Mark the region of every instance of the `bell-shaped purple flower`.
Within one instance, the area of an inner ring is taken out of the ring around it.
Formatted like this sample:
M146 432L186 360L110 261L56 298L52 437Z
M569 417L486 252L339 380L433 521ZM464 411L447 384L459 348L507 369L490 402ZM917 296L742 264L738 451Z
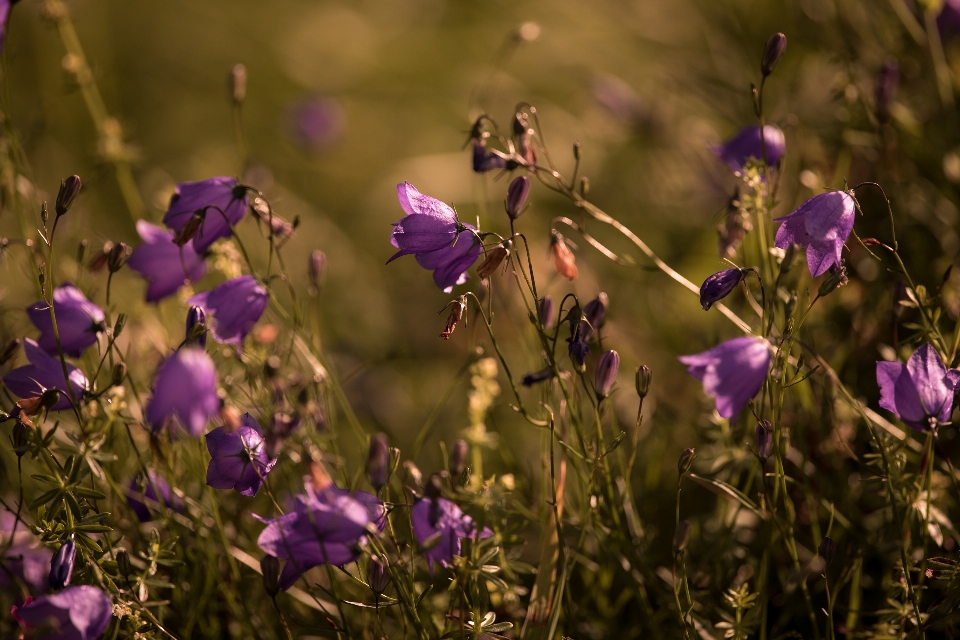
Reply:
M36 342L30 339L23 339L24 352L30 364L13 370L6 375L3 380L8 389L21 398L29 398L42 395L44 389L57 389L61 392L58 400L50 410L62 410L70 408L71 402L67 387L67 381L64 376L62 364L59 358L48 355ZM79 401L90 384L83 372L75 366L67 364L68 379L75 397Z
M308 481L305 495L298 495L294 511L275 518L255 517L268 525L258 537L257 545L266 553L287 561L280 576L279 588L286 591L303 573L313 567L325 564L340 566L356 560L359 556L358 547L364 539L371 518L367 506L359 500L331 487L317 491Z
M758 162L763 160L764 152L759 125L750 125L740 130L733 138L713 147L713 151L719 159L727 165L733 172L741 172L751 158ZM785 150L785 138L782 130L774 125L766 125L763 130L763 136L766 147L766 160L768 166L776 166Z
M40 636L40 640L97 640L107 628L113 614L111 598L99 588L87 585L81 585L68 588L55 594L31 598L19 607L12 607L11 613L24 627L42 629L48 631Z
M587 342L586 337L587 332L592 332L589 324L583 320L576 322L570 320L571 332L571 336L567 339L568 345L568 350L570 357L578 366L583 367L586 357L590 353L590 348Z
M158 510L153 503L163 504L169 509L179 512L183 510L183 503L179 496L172 492L171 488L164 478L150 468L145 476L134 477L130 482L127 501L130 508L141 522L148 522L153 520L153 513ZM140 494L143 499L135 497Z
M604 292L600 292L597 297L586 304L583 308L583 317L586 322L581 328L584 340L590 340L599 330L604 325L606 311L609 305L609 296Z
M427 253L450 247L458 237L463 228L457 219L456 212L448 205L434 198L422 194L410 183L405 182L397 186L397 193L400 204L406 216L394 224L391 234L391 244L399 249L390 259L388 263L404 255Z
M206 444L211 457L207 472L206 481L208 485L216 489L234 489L242 495L254 497L263 483L263 479L276 464L276 460L268 460L262 431L258 423L248 412L240 417L241 426L235 431L227 431L225 427L219 427L206 434Z
M243 340L260 318L267 306L269 295L266 289L253 276L247 275L226 281L212 290L195 295L187 300L188 304L202 307L210 319L212 336L219 342L227 344L235 344L239 353Z
M210 417L218 413L220 406L220 400L217 394L217 379L215 366L209 356L203 351L194 347L184 347L164 360L158 368L154 385L154 393L146 408L146 419L154 430L159 430L175 419L190 435L201 436Z
M496 169L501 169L505 167L506 163L505 159L492 151L487 150L485 142L482 138L474 138L472 144L472 163L473 171L477 173L484 173Z
M595 384L594 389L598 399L606 398L610 393L616 380L620 364L620 358L618 353L613 350L609 350L601 354L595 372Z
M782 223L775 236L775 243L778 248L787 249L792 244L796 244L806 249L806 253L809 271L813 277L820 276L835 265L840 267L843 247L853 228L856 208L852 195L843 191L832 191L812 197L789 215L773 220Z
M457 239L454 245L424 253L417 253L415 257L418 263L424 268L433 271L433 279L437 286L446 293L450 293L454 286L465 283L469 277L468 270L476 261L482 253L482 248L476 237L464 231ZM466 229L473 229L473 225L463 224Z
M935 429L938 424L949 422L953 406L954 395L960 380L960 370L946 369L938 351L926 342L912 354L905 365L898 362L877 362L876 375L881 392L880 406L894 413L906 424L917 430Z
M215 241L232 235L232 226L237 224L244 216L248 207L248 191L234 179L226 177L215 177L203 181L179 183L163 219L164 224L178 232L186 226L196 214L203 216L203 221L191 240L196 253L201 254L209 248Z
M724 418L733 418L761 388L769 370L771 357L768 342L764 339L750 336L746 336L726 341L707 351L697 354L681 356L677 359L688 366L688 373L703 383L704 391L715 398L716 410Z
M53 554L48 548L36 548L28 546L14 545L2 556L0 560L9 572L0 570L0 589L15 585L14 576L23 582L34 593L44 591L46 587Z
M703 309L708 310L715 303L729 295L739 284L743 279L747 271L736 268L729 268L713 274L706 279L701 286L700 291L700 301Z
M432 576L435 563L439 562L443 566L448 566L454 555L459 555L461 548L461 538L470 538L474 537L485 538L492 535L492 531L486 527L478 533L478 527L471 517L467 515L454 503L442 497L431 498L425 497L416 502L411 511L411 516L413 531L418 542L423 545L437 535L435 542L431 541L432 546L424 552Z
M71 283L65 283L54 290L53 303L61 345L65 354L74 357L79 357L86 348L97 342L97 334L104 329L103 323L105 318L104 312L96 305L89 301L81 291ZM53 325L48 304L41 300L27 308L27 314L31 321L41 332L37 342L44 351L51 355L59 355L56 339L53 330Z
M538 305L538 312L539 318L545 330L552 328L554 325L556 320L555 315L555 304L553 298L549 295L545 295L540 301Z
M174 233L159 226L141 220L136 223L138 233L144 242L135 248L128 261L129 267L145 278L149 282L146 294L146 302L156 302L173 294L188 281L195 282L201 279L206 273L206 266L202 257L198 255L191 242L180 247L173 242Z

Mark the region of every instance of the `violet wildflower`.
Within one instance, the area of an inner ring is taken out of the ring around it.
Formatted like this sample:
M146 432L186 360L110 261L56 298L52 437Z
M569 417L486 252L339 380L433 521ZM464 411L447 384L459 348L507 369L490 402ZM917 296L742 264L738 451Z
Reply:
M16 585L14 578L21 580L32 592L38 592L46 590L53 554L48 548L36 548L24 546L12 546L0 559L7 571L0 570L0 589Z
M530 189L531 182L527 176L519 176L512 181L508 188L508 193L505 205L506 212L511 219L515 219L519 217L523 211Z
M593 336L604 324L606 311L609 305L609 298L606 293L600 292L597 297L586 304L583 309L583 318L587 324L582 327L583 336L585 340L590 340Z
M737 268L729 268L711 275L704 281L700 288L700 301L703 309L708 310L715 303L729 295L740 283L748 271Z
M763 130L763 141L762 143L759 125L750 125L740 130L733 138L713 147L714 154L733 171L737 173L742 172L749 160L762 161L764 157L764 141L767 166L776 166L785 151L785 138L781 129L774 125L766 125Z
M585 336L585 331L589 329L589 325L585 321L581 320L577 321L571 319L570 323L571 329L571 337L567 339L569 355L576 365L582 368L585 360L590 351L590 347L587 343Z
M167 481L160 475L150 468L145 476L141 474L133 478L129 484L127 501L130 508L141 522L148 522L152 520L154 511L159 511L155 504L163 504L168 509L179 512L184 508L180 497L173 493Z
M72 357L79 357L85 349L97 342L97 334L104 329L105 314L98 306L89 301L81 291L71 283L64 283L53 291L53 305L56 315L57 327L63 352ZM27 314L31 321L41 332L37 342L44 351L51 355L60 355L53 329L49 305L41 300L27 308Z
M608 397L615 382L619 370L620 360L619 354L613 350L608 350L601 355L596 368L594 389L597 396L598 400Z
M240 428L234 431L228 431L224 425L206 434L206 444L211 457L206 476L207 485L216 489L234 489L242 495L251 497L256 495L263 482L264 478L276 464L276 460L269 460L266 453L263 433L258 423L249 413L244 413L240 418Z
M198 254L203 253L218 239L232 236L232 226L238 223L245 215L248 205L247 189L232 178L224 177L215 177L203 181L178 183L162 222L175 231L179 232L189 225L195 216L199 216L202 220L192 236L192 244Z
M21 398L31 398L43 395L45 390L56 389L60 391L59 399L49 408L56 411L70 408L71 402L60 359L49 355L32 339L24 339L23 344L24 352L30 364L13 370L6 375L3 380L8 389ZM69 383L76 399L80 400L89 386L89 382L83 372L75 366L67 364Z
M433 271L433 278L436 285L445 293L451 293L453 286L465 283L469 277L468 270L476 261L482 253L482 247L476 237L468 233L462 233L453 246L446 246L438 250L415 254L416 261L421 267ZM464 224L465 229L475 229L472 225Z
M688 373L703 383L704 391L715 398L716 410L724 418L733 418L761 388L769 370L771 360L769 346L765 339L750 336L746 336L726 341L707 351L697 354L681 356L677 359L688 366Z
M482 136L472 137L472 167L474 172L479 173L484 173L496 169L502 169L506 167L506 162L504 158L492 151L487 150L486 145L486 139Z
M144 242L136 247L128 261L129 267L145 278L148 283L146 302L156 302L173 294L187 282L196 282L206 274L206 266L202 257L198 255L192 243L188 243L181 247L174 243L174 233L159 226L140 220L136 222L137 231Z
M538 310L539 318L544 329L549 329L553 327L556 320L555 315L555 304L553 298L547 295L539 301Z
M399 249L388 261L388 263L404 255L427 253L451 247L458 238L464 227L458 220L456 213L450 206L434 198L422 194L410 183L405 182L397 185L397 195L401 206L405 214L404 218L393 224L391 235L391 244Z
M76 545L72 537L64 541L52 558L48 579L48 583L51 589L56 590L62 589L69 585L72 575L76 558Z
M808 200L789 215L773 220L782 223L775 236L775 244L778 248L786 249L793 243L805 248L809 270L812 276L818 277L835 265L840 265L843 247L853 228L856 208L854 200L849 193L842 191L832 191L815 196Z
M772 35L767 42L761 60L761 72L764 77L769 76L773 71L785 52L787 45L787 39L784 34L779 32Z
M40 628L52 631L41 636L42 640L95 640L101 637L109 624L113 614L111 598L99 588L87 585L81 585L68 588L58 593L29 599L21 606L11 608L11 613L25 628Z
M193 436L202 435L209 418L219 413L220 400L217 394L217 379L215 366L209 356L201 349L186 346L168 357L159 365L155 379L153 396L148 402L145 414L147 422L156 430L160 430L174 420Z
M189 344L196 344L202 349L206 347L207 331L207 320L206 313L202 307L194 305L189 308L185 324L186 328L185 335L185 342Z
M210 291L200 293L188 299L186 303L201 307L211 319L211 332L216 341L227 344L235 344L239 353L244 339L262 315L268 304L268 292L253 276L247 275L226 281Z
M492 535L492 531L486 528L478 532L478 527L471 517L467 515L454 503L442 497L438 496L433 498L425 497L418 500L411 509L411 516L413 531L418 542L422 545L436 536L434 545L424 551L431 575L437 562L446 567L455 555L459 555L461 548L461 538L485 538Z
M880 406L896 414L904 423L917 430L936 429L938 425L949 422L952 411L954 395L960 380L960 370L946 369L938 351L928 343L924 343L911 355L906 364L895 362L877 362L876 369L877 381L881 391Z

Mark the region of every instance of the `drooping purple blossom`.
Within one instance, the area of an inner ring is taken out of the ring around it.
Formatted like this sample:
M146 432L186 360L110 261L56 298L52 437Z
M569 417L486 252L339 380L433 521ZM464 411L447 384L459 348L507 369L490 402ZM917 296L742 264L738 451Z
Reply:
M876 378L881 391L880 406L894 413L906 424L917 430L936 429L938 424L949 422L953 406L954 395L960 380L960 370L946 369L938 351L928 343L924 343L911 355L906 364L898 362L876 362Z
M724 418L733 418L761 388L769 370L771 358L768 342L764 339L750 336L746 336L726 341L707 351L697 354L681 356L677 359L688 366L688 373L703 383L705 393L714 397L717 411Z
M713 153L734 172L741 172L751 158L758 162L764 160L764 151L759 125L750 125L740 130L733 138L713 147ZM763 130L763 137L766 147L766 159L767 165L772 167L777 165L785 150L785 138L782 130L774 125L766 125Z
M67 388L67 380L64 376L62 363L59 358L48 355L36 342L30 339L23 339L24 352L30 364L13 370L6 375L3 380L8 389L21 398L29 398L42 395L44 389L57 389L61 392L58 401L49 408L56 411L71 408L71 401ZM67 368L69 379L75 398L79 401L89 386L87 378L80 369L68 363Z
M451 247L463 229L463 225L458 221L455 211L448 205L434 198L422 194L410 183L405 182L397 185L397 193L400 204L406 216L394 224L391 234L391 244L399 249L388 261L388 263L404 255L428 253Z
M227 281L209 291L200 293L188 299L187 304L201 307L209 315L212 335L218 342L236 345L238 353L246 336L260 318L267 307L269 295L266 289L253 276L245 275Z
M705 279L700 288L700 302L704 310L709 310L713 304L724 298L732 292L739 284L743 280L744 274L748 271L737 268L729 268L713 274Z
M806 249L806 253L809 271L813 277L820 276L835 265L839 267L841 263L843 246L853 229L856 208L852 195L843 191L832 191L815 196L808 200L789 215L773 220L782 223L775 236L775 243L778 248L787 249L792 244L796 244Z
M220 400L217 394L217 379L215 366L209 356L203 351L195 347L187 346L174 353L163 361L158 368L154 385L154 392L146 407L146 419L154 430L159 430L174 420L193 436L201 436L210 417L218 413L220 406Z
M183 510L183 503L179 496L173 492L165 479L150 468L145 476L135 477L129 482L129 493L127 499L128 505L142 523L153 520L153 513L158 510L153 503L163 504L169 509L179 512ZM138 493L143 499L135 497Z
M138 233L144 242L135 248L128 262L129 267L144 277L149 282L146 294L146 302L156 302L173 294L188 281L195 282L201 279L206 273L206 265L202 257L198 255L191 242L181 247L174 243L174 233L159 226L140 220L136 224Z
M74 357L79 357L85 349L97 342L97 334L104 329L105 315L101 308L89 301L83 293L71 283L64 283L53 291L53 303L61 345L65 354ZM26 311L30 320L41 332L37 342L44 351L51 355L59 355L49 304L42 300L28 307Z
M45 590L53 553L49 548L36 548L24 545L13 545L0 559L7 571L0 570L0 588L13 586L14 582L10 575L11 574L21 581L33 592L39 592Z
M578 366L583 367L586 357L590 353L590 348L586 340L585 333L590 330L588 323L583 320L577 322L570 320L571 332L571 336L567 339L568 345L568 351L571 358Z
M425 550L425 556L432 576L435 562L447 567L454 555L459 555L461 548L461 538L485 538L491 536L493 532L487 527L478 533L478 527L471 517L463 513L459 506L443 497L424 497L416 502L411 511L411 517L414 535L421 546L439 533L434 545Z
M604 325L606 311L609 305L609 296L604 292L600 292L597 297L586 304L583 308L583 320L581 330L584 340L590 340L599 330Z
M68 588L58 593L29 599L22 605L11 609L12 614L25 628L37 628L49 631L40 636L41 640L95 640L102 635L109 623L113 614L112 602L109 596L99 588L87 585L81 585Z
M192 238L193 247L198 254L202 254L218 239L232 236L232 226L237 224L244 216L248 207L248 191L234 179L226 177L215 177L203 181L178 183L163 219L165 225L178 232L186 226L196 214L203 216L203 221Z
M454 286L465 283L469 279L468 271L482 253L482 247L477 238L468 232L463 232L453 246L447 246L434 251L423 253L418 253L414 256L419 265L426 269L433 271L433 278L436 285L445 293L450 293ZM466 229L475 229L471 224L463 224Z
M473 171L477 173L484 173L492 170L505 168L506 164L506 160L494 152L487 149L485 139L481 138L474 138L472 141L472 163Z
M263 479L276 464L276 460L269 460L266 453L263 433L258 423L248 412L240 417L241 426L235 431L228 431L221 426L206 434L206 444L211 457L207 472L206 481L208 485L216 489L234 489L243 496L255 496L263 483Z

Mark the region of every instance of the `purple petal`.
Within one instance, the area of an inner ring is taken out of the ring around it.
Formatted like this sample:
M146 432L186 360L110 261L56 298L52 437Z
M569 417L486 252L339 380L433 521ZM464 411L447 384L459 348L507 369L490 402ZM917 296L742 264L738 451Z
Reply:
M198 294L187 300L188 304L202 307L212 319L212 334L217 341L226 344L236 344L239 353L243 340L263 314L268 304L268 294L265 288L252 276L247 275L229 280L210 291Z
M143 276L149 283L146 296L146 302L155 302L173 294L188 281L195 282L201 279L206 273L206 265L203 259L198 255L191 242L179 248L173 241L174 233L140 219L137 223L137 230L144 242L135 248L128 262L130 268Z
M742 170L750 158L760 162L763 158L763 150L759 125L751 125L744 128L733 137L722 144L713 148L714 153L733 171L738 172ZM769 166L776 165L785 150L785 138L782 130L773 125L767 125L763 129L766 146L766 158Z
M61 345L65 354L74 357L79 357L85 349L97 341L98 324L103 322L105 317L104 312L96 305L90 302L79 289L68 282L54 289L53 302ZM27 314L31 321L42 332L37 342L49 355L58 355L59 351L53 329L49 306L46 302L40 301L27 308Z
M48 639L95 640L100 637L108 625L113 614L111 598L101 590L92 586L82 585L67 588L58 593L39 597L28 604L16 608L15 615L33 627L41 627L51 622L59 627L59 633L43 636Z
M244 190L241 194L236 180L225 177L216 177L204 181L179 183L163 220L164 224L177 231L183 228L197 211L207 208L203 223L191 242L197 253L203 253L215 241L232 235L231 226L237 224L247 211L248 197Z
M36 342L26 338L23 342L24 353L31 364L13 370L4 377L4 383L17 397L26 398L41 395L44 389L57 389L61 391L60 398L50 409L58 411L71 408L71 403L67 388L67 382L64 377L62 364L59 358L52 357L42 350ZM90 384L81 370L68 363L67 368L70 384L76 397L78 401Z
M939 418L946 409L952 405L954 388L947 383L947 372L939 354L929 343L925 343L916 350L908 360L906 367L912 381L927 415Z
M766 341L760 338L747 336L727 341L705 352L679 357L680 361L688 365L688 373L702 382L705 392L714 397L717 413L726 418L733 418L761 388L768 372L770 364L770 352Z
M146 414L147 420L155 430L162 428L170 417L175 417L185 429L193 435L198 436L203 433L209 418L219 412L220 402L216 389L217 383L215 367L209 357L200 349L187 347L180 350L166 359L158 368L153 396L147 405Z

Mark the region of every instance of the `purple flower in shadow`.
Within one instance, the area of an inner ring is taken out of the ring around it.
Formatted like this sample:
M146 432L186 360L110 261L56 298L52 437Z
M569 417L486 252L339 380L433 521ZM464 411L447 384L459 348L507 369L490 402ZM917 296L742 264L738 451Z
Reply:
M69 282L54 289L53 303L61 345L65 354L74 357L79 357L86 348L97 342L97 333L103 330L104 312L96 305L89 301L79 289ZM44 351L51 355L59 354L48 303L41 300L27 308L27 314L31 321L41 332L37 342Z
M391 234L391 244L399 249L388 261L388 263L404 255L427 253L450 247L458 237L463 226L457 220L456 212L448 205L434 198L422 194L410 183L405 182L397 185L397 193L400 204L406 216L394 224Z
M39 592L45 590L47 586L47 581L53 555L51 549L13 546L0 560L9 571L0 571L0 587L13 587L15 583L10 574L22 581L33 592Z
M101 636L110 622L113 612L111 599L105 592L96 587L84 585L67 588L58 593L28 599L23 605L11 607L11 613L25 628L37 628L45 631L39 636L42 640L95 640Z
M162 503L169 509L179 512L183 510L183 504L180 498L172 492L170 487L164 478L151 469L149 469L145 478L142 474L138 477L134 477L130 482L127 500L129 506L141 522L148 522L153 520L153 513L160 510L153 504ZM139 494L143 499L134 497Z
M202 212L203 221L192 240L193 247L199 255L207 250L215 241L232 235L232 226L237 224L244 216L248 207L248 196L246 188L238 184L235 179L226 177L215 177L203 181L178 183L162 222L174 230L179 231L188 224L196 213Z
M713 153L734 172L741 172L751 158L759 162L763 160L763 149L759 125L750 125L740 130L733 138L713 147ZM785 150L785 138L781 129L774 125L765 125L763 135L766 145L766 158L768 166L776 166Z
M137 231L144 242L135 248L128 261L130 268L143 276L149 283L146 294L146 302L156 302L175 293L186 281L195 282L201 279L206 273L206 266L203 258L199 256L191 243L187 243L182 248L173 243L174 233L140 219L137 223Z
M416 253L415 258L419 265L426 269L433 271L433 278L436 285L445 293L451 293L453 286L465 283L469 277L467 271L476 261L482 253L482 247L476 238L471 234L465 232L458 237L454 245L424 253ZM463 224L467 229L474 229L473 225Z
M479 537L484 538L491 536L493 532L487 527L478 533L476 524L470 516L465 514L455 503L442 497L430 498L425 496L416 502L411 511L411 516L413 531L419 544L429 546L425 553L431 575L437 562L446 567L455 555L459 555L461 548L461 538Z
M949 422L952 411L955 391L960 380L960 371L946 368L938 352L929 343L925 343L912 354L905 365L898 362L876 362L876 378L881 391L880 406L894 413L906 424L917 430L936 429L938 424Z
M700 302L704 310L709 310L713 304L721 300L731 293L740 283L743 279L748 271L737 268L729 268L713 274L706 279L702 284L700 290Z
M945 0L937 17L936 22L941 38L946 40L960 32L960 0Z
M62 410L70 408L71 402L67 389L67 381L64 376L62 364L59 358L48 355L36 342L30 339L24 339L23 344L24 352L30 364L13 370L6 375L3 380L8 389L21 398L35 397L41 395L45 389L57 389L61 392L58 400L50 409L55 410ZM83 372L75 366L67 364L67 370L71 387L77 400L81 399L89 383Z
M855 203L851 195L843 191L832 191L815 196L808 200L789 215L773 220L783 223L776 232L775 244L778 248L787 249L792 244L796 244L806 249L808 268L812 276L818 277L835 265L840 266L844 244L852 231L856 212Z
M240 417L241 427L235 431L228 432L225 427L219 427L206 434L206 444L211 457L207 472L206 481L208 485L216 489L234 489L242 495L254 497L263 483L263 479L276 464L276 460L268 460L262 431L258 423L248 412Z
M220 400L217 394L217 379L215 366L207 354L198 348L188 346L181 349L164 360L158 368L154 385L154 393L146 408L146 419L154 430L160 430L174 419L187 431L196 437L202 434L210 417L218 413L220 406Z
M681 356L677 359L688 366L688 373L703 383L704 391L715 398L716 410L723 418L733 418L761 388L769 370L771 357L768 343L764 339L751 336L747 336L726 341L707 351L697 354Z
M285 590L294 584L301 575L311 568L325 564L341 566L354 561L359 557L359 545L364 541L368 526L371 522L371 514L366 503L332 486L316 491L308 480L306 484L306 494L298 495L294 511L274 518L254 517L267 525L258 538L257 545L268 554L287 561L280 576L279 587Z
M244 339L262 315L268 304L268 291L252 276L246 275L226 281L212 290L195 295L187 300L187 304L201 307L211 319L211 331L214 338L219 342L227 344L235 344L239 353Z

